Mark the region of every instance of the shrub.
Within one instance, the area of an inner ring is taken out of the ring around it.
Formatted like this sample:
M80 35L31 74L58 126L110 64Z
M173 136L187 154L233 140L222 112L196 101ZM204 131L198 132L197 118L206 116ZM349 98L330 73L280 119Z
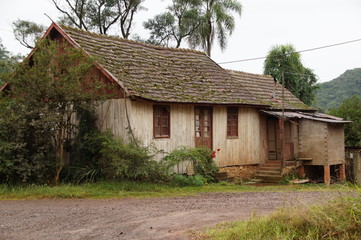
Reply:
M179 147L181 148L176 149L166 156L163 160L168 169L182 162L189 161L193 162L195 169L196 174L201 175L209 181L211 182L215 181L215 175L218 170L218 168L213 160L212 154L212 150L205 148L201 147L195 148Z
M90 162L93 162L93 170L97 171L97 175L106 179L122 179L157 182L158 181L165 181L168 177L168 171L164 166L153 159L156 152L156 149L144 146L139 142L134 141L129 143L125 143L121 140L115 137L109 132L101 133L98 131L94 131L84 136L82 146L80 147L82 152L86 152L86 155L92 158ZM90 169L84 172L85 174L90 173Z
M177 174L175 175L174 175L170 183L171 185L176 186L182 187L187 186L197 186L195 187L203 186L207 181L207 179L200 175L188 176L188 177L183 175Z
M51 160L54 158L51 142L48 137L48 131L45 127L38 123L37 118L34 118L34 113L26 110L23 106L18 104L12 99L7 99L0 96L0 183L16 184L21 183L42 183L50 181L51 170L54 166Z

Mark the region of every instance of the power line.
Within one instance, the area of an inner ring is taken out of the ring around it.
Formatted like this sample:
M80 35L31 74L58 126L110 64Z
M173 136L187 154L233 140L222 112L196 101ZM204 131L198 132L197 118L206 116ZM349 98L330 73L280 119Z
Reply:
M326 48L333 47L337 46L351 43L361 41L361 37L360 39L357 39L349 41L339 43L328 45L313 48L297 51L291 53L299 53L312 51ZM225 62L221 62L217 64L226 64L239 62L243 62L257 60L265 59L268 57L257 57L253 58L250 58L238 60L229 61ZM282 56L284 55L279 55ZM287 53L286 55L288 55Z

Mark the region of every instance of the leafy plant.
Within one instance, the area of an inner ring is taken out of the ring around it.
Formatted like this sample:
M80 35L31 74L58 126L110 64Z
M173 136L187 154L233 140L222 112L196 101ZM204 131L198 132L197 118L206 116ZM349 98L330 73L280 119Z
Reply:
M162 160L165 161L165 165L169 168L183 162L188 161L192 162L195 167L195 173L201 175L207 179L207 181L214 182L215 180L215 175L218 170L218 168L213 160L213 150L202 147L194 148L180 147L173 151Z
M197 186L195 187L203 186L207 181L208 180L201 175L187 176L177 174L175 175L174 175L170 183L171 185L176 186L182 187L187 186Z
M139 142L135 142L125 143L121 140L115 137L109 132L102 133L98 131L94 131L84 135L81 147L81 151L87 153L86 155L92 157L88 160L93 163L93 170L97 169L97 174L107 179L122 179L153 182L162 181L166 181L168 178L168 171L166 167L153 159L157 150L151 147L144 146ZM88 170L83 173L89 172Z

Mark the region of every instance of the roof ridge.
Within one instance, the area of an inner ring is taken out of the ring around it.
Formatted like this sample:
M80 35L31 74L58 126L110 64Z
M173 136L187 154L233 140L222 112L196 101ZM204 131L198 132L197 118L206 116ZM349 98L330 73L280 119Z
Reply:
M109 35L102 34L89 31L83 29L79 29L62 24L58 25L65 30L70 30L78 32L81 32L100 37L105 38L113 39L114 40L126 42L135 44L140 45L146 47L152 48L156 50L167 50L183 52L191 52L199 54L206 55L204 52L192 49L183 48L165 47L167 46L155 45L151 44L130 39L126 39L119 36Z
M245 74L255 76L267 77L271 77L273 78L271 75L259 74L246 72L238 70L230 69L224 69L227 71L232 72Z

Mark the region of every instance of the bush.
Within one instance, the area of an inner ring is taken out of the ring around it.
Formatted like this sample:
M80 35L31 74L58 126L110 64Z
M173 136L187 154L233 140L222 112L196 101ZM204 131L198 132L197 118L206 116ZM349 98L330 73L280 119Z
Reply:
M80 148L81 152L86 152L86 156L91 156L92 168L94 169L86 169L81 177L85 180L88 179L88 173L96 174L100 178L121 180L120 179L155 182L160 181L166 181L169 175L167 170L164 166L153 159L156 152L156 149L144 146L139 142L124 143L123 141L114 137L110 132L102 133L96 131L92 131L94 132L84 135L83 142ZM98 171L95 173L92 171Z
M171 185L176 186L182 187L187 186L197 186L195 187L203 186L207 181L207 179L200 175L188 176L188 177L183 175L177 174L175 175L174 175L170 183Z
M195 173L202 176L207 179L210 183L215 181L215 175L218 170L218 168L213 160L213 154L212 150L202 147L194 148L181 147L173 151L163 159L165 167L170 168L182 162L189 161L193 163L195 167Z
M38 118L35 118L33 112L28 112L23 106L18 104L12 99L7 99L0 96L0 183L16 184L23 183L42 183L50 181L50 178L54 165L51 160L55 158L52 149L51 140L48 136L48 131L45 127L38 123Z

